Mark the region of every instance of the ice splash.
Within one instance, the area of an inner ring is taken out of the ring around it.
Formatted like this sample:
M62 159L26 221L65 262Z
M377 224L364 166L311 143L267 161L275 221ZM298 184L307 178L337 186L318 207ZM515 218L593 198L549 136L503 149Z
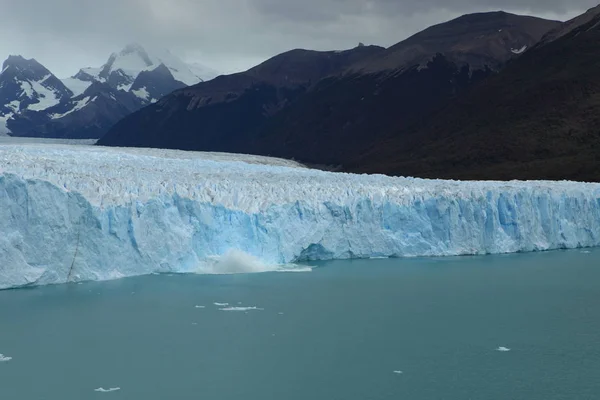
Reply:
M118 391L122 388L118 387L117 387L106 389L105 389L101 387L93 390L96 392L108 393Z
M198 274L215 274L219 275L238 274L260 273L273 272L311 272L313 267L298 266L295 264L269 264L262 261L258 258L252 255L238 249L230 249L222 255L212 257L194 272Z

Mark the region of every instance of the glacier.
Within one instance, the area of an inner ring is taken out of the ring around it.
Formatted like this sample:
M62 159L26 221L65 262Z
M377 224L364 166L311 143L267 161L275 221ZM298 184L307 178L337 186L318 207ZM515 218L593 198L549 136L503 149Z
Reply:
M592 183L536 181L488 182L466 182L337 173L309 169L291 161L253 156L152 149L103 148L98 146L0 142L0 285L2 289L37 285L110 279L154 273L228 273L228 264L240 265L247 256L256 272L263 270L257 265L276 266L316 260L383 257L474 255L600 246L600 185Z

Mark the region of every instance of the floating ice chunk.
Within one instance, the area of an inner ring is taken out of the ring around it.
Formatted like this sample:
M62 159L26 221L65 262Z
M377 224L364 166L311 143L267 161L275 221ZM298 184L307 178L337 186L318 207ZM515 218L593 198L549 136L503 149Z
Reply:
M120 387L116 387L107 389L101 387L93 390L96 392L100 392L105 393L113 392L121 390L121 388Z
M233 311L242 312L256 310L264 310L263 308L253 307L228 307L226 308L220 308L221 311Z
M393 371L394 374L403 374L403 371L397 370Z
M508 352L512 350L506 347L499 347L495 350L501 352Z
M2 354L0 354L0 362L7 362L13 359L11 358L13 357L9 357Z
M279 312L278 315L284 315L284 313L283 312Z
M313 271L313 267L297 267L293 265L289 265L291 266L280 266L273 272L285 272L298 273L311 272Z
M205 306L197 305L194 307L197 309L202 309L207 308Z
M212 304L216 305L214 306L222 307L229 306L229 303L220 303L216 302Z

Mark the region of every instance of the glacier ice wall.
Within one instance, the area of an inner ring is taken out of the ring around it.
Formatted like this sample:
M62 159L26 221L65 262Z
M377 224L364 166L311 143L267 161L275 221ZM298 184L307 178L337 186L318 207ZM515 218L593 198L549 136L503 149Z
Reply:
M501 253L596 246L600 245L600 185L571 182L463 182L330 173L306 169L294 163L260 157L138 149L108 149L94 146L26 145L0 145L0 288L91 280L102 280L160 272L218 272L218 258L232 250L241 251L267 264L282 264L303 261L343 258L430 256Z

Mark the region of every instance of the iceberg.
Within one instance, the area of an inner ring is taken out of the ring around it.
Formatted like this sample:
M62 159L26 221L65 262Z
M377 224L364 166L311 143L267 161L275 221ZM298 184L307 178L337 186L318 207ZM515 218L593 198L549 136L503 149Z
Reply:
M312 260L387 257L472 255L590 247L600 245L600 185L591 183L534 181L492 182L466 182L324 172L310 169L290 161L253 156L151 149L133 149L27 143L23 144L0 144L0 288L112 279L154 273L194 273L243 272L246 259L249 272L261 272Z

